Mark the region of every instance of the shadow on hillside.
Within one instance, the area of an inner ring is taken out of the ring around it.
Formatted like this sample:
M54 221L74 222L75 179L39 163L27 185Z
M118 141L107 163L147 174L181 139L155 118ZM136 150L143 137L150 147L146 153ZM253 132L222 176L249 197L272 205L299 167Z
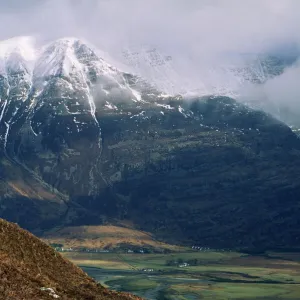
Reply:
M99 191L97 196L80 195L71 197L68 205L42 200L19 197L12 199L2 200L1 205L0 217L4 218L34 232L38 229L44 231L59 226L102 225L105 221L120 220L130 220L140 229L157 234L158 238L187 243L194 242L198 244L216 248L244 247L256 245L288 246L299 245L299 228L300 162L299 151L294 151L292 146L288 149L279 148L281 143L275 140L270 148L257 145L249 138L249 144L246 148L244 142L235 146L215 146L211 145L192 148L183 148L169 153L164 160L148 160L141 173L127 171L121 182L115 184L110 188L104 188Z
M1 202L0 218L6 219L6 220L11 222L16 223L23 228L33 231L37 229L42 229L42 230L51 228L57 225L68 210L64 203L57 203L57 202L38 199L32 199L21 196L18 197L8 198L4 198Z

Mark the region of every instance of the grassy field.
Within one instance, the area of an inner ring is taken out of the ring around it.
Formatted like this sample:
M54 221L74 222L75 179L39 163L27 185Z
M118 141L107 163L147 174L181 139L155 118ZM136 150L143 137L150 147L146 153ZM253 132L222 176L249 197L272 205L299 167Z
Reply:
M252 256L235 252L198 252L190 251L180 253L162 254L78 253L65 253L65 255L97 280L113 289L135 293L147 299L168 300L227 299L300 299L300 254L290 253L270 253L260 256ZM186 262L195 262L196 265L178 266Z

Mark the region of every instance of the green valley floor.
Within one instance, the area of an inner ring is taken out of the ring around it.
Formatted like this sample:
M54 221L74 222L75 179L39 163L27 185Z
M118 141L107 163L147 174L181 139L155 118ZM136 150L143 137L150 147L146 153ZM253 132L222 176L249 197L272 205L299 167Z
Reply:
M234 299L267 299L271 300L282 299L300 299L300 253L290 253L268 252L261 255L251 255L235 252L194 251L188 250L184 252L176 252L168 254L145 254L112 252L108 253L81 253L75 252L63 253L69 259L84 269L87 273L98 281L112 289L131 292L148 299L163 300Z

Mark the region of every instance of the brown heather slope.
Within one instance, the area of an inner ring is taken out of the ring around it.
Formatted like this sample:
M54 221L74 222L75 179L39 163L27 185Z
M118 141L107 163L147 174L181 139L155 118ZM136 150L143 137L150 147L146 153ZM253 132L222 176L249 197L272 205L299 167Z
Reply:
M114 299L118 300L135 299L141 299L133 295L114 292L110 291L98 284L80 269L64 258L50 247L28 232L20 228L19 226L0 219L0 299L19 300L33 300L54 299L54 295L49 295L49 292L40 290L43 287L52 288L59 297L58 299L87 300Z
M78 226L66 227L46 232L40 237L48 244L62 244L64 248L72 248L75 250L82 248L95 249L115 249L127 247L129 248L142 247L160 251L166 250L175 251L179 251L183 249L182 247L161 242L155 239L153 235L150 233L131 228L111 225L101 225L97 226Z

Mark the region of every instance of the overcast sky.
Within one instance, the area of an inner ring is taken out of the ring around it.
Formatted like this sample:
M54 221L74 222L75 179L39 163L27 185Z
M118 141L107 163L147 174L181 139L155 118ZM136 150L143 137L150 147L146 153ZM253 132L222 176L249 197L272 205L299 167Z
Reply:
M211 64L223 63L224 57L229 53L234 56L238 53L254 53L279 48L284 49L292 43L299 44L300 38L300 0L294 0L8 0L0 0L0 40L20 35L32 35L43 41L48 41L59 37L72 36L83 38L105 51L109 52L114 56L118 56L120 50L129 45L135 47L146 44L155 46L166 54L172 56L179 66L176 72L188 82L192 82L194 87L201 84L201 77L207 77L201 70L209 68ZM300 77L300 72L297 67L280 77L274 85L272 94L273 98L286 93L292 78ZM295 78L291 86L297 95L299 86ZM218 75L214 80L220 82L226 80Z
M300 38L300 24L299 17L300 1L296 0L8 0L0 0L0 38L2 39L16 35L40 35L44 38L51 38L68 35L84 37L95 44L118 44L124 42L156 43L167 47L192 48L196 51L224 51L230 50L255 51L285 41L291 41Z

